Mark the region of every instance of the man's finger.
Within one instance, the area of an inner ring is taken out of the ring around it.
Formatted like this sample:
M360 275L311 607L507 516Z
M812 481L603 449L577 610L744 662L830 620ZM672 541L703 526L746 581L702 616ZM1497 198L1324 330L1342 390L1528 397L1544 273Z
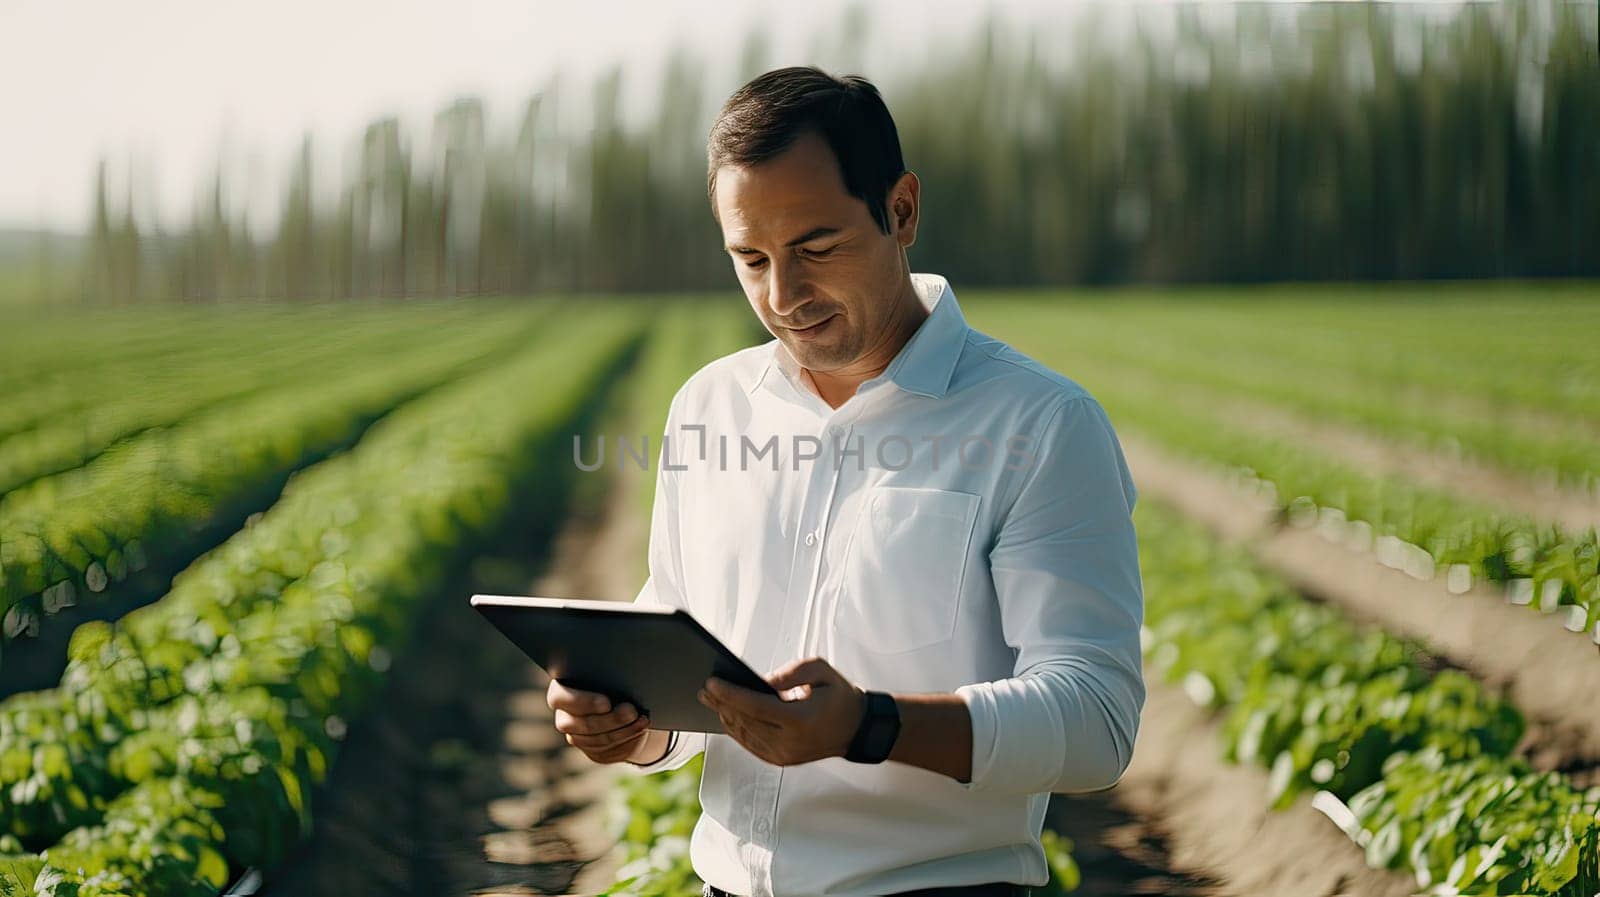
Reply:
M803 700L811 696L815 686L811 684L803 684L793 687L780 690L780 696L786 701L792 701Z
M608 732L588 734L576 733L566 735L569 744L584 750L596 750L608 748L626 742L634 740L648 730L648 719L640 718L629 724Z
M547 703L552 709L565 710L571 713L582 715L607 713L613 709L609 698L602 693L572 688L563 684L558 680L552 680L547 693Z
M633 705L625 703L620 705L612 712L600 714L574 714L564 710L558 710L555 715L555 725L557 730L565 734L597 734L615 730L632 723L640 717Z

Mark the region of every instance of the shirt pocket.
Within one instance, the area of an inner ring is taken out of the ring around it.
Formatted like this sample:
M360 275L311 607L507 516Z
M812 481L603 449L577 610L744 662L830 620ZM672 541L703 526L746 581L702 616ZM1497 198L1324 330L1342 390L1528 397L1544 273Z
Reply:
M922 487L878 486L868 489L842 563L840 589L833 622L833 630L875 654L898 654L941 643L952 638L980 496L970 493Z

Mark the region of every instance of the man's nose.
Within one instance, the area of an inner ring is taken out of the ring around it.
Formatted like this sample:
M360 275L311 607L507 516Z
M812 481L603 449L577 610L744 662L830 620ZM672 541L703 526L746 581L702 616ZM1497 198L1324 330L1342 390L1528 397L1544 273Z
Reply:
M769 308L774 315L785 318L807 301L806 287L801 273L793 263L783 263L772 262L769 266L770 270L767 286L767 300Z

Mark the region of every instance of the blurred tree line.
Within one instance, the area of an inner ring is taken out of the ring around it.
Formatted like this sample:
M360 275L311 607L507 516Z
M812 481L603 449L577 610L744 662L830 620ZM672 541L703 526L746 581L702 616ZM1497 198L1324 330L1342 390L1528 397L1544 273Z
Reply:
M923 179L924 224L912 263L970 285L1598 275L1600 266L1600 87L1594 3L1531 0L1447 8L1366 3L1144 8L1118 26L1111 16L1090 16L1069 29L1009 29L991 17L963 45L938 50L903 72L874 72L862 63L872 43L861 6L850 9L815 59L831 71L864 73L881 87L898 124L908 164ZM480 101L464 98L437 113L426 156L392 117L366 127L354 178L330 188L314 177L309 136L292 168L274 237L255 241L219 173L183 231L142 233L128 202L109 197L103 162L79 295L102 301L431 296L566 290L730 289L736 285L704 195L704 138L718 104L737 84L709 85L702 61L680 49L657 77L660 98L646 127L628 127L621 112L624 69L616 67L574 97L557 76L527 101L512 141L490 142ZM740 81L774 66L768 37L754 32L738 55ZM575 134L558 127L560 103L587 104L592 126ZM330 211L313 190L337 191Z

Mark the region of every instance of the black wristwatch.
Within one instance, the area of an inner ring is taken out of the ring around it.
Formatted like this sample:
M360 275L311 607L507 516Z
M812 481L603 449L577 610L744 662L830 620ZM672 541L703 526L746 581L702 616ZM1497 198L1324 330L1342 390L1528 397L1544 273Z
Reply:
M845 755L845 759L858 763L881 763L887 759L898 737L900 729L900 718L897 704L889 693L869 690L865 692L866 699L863 717Z

